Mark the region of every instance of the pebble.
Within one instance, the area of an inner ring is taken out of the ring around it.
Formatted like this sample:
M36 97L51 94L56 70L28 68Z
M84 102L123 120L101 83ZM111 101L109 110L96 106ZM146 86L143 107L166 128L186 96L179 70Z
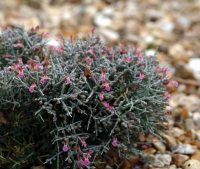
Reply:
M174 137L178 137L184 134L186 132L184 130L177 127L173 127L171 131L171 132Z
M200 112L194 112L192 115L194 123L194 125L198 128L200 128Z
M174 28L175 27L173 22L172 21L164 20L166 21L161 21L159 24L160 28L164 31L168 33L172 32Z
M163 142L162 142L159 140L153 140L153 142L152 142L156 149L162 153L164 153L166 151L166 147Z
M184 163L183 168L184 169L200 169L200 161L196 160L188 160L188 161Z
M195 128L195 125L193 119L189 118L188 118L186 119L185 120L185 124L186 130L190 130Z
M173 154L172 157L174 164L176 164L176 166L181 167L184 163L186 161L189 159L189 156L181 154Z
M171 56L175 56L179 55L180 56L181 55L182 57L185 53L185 50L183 46L183 45L177 43L173 45L169 48L169 53Z
M192 58L188 61L190 62L186 65L193 73L195 78L199 81L200 81L200 58Z
M174 147L172 147L172 152L174 153L189 154L194 154L196 152L197 148L196 147L189 144L180 144Z
M118 33L112 30L103 28L99 30L100 34L102 35L107 39L112 42L114 42L118 41L120 37Z
M101 14L97 14L94 19L94 21L95 25L101 27L105 28L106 27L110 27L112 23L111 17L110 19L108 16L105 16L100 13Z
M200 151L198 151L194 153L191 157L191 159L200 161Z
M168 147L173 147L177 145L176 139L173 137L169 135L165 134L163 134L163 138L166 140Z
M172 164L174 165L171 165L170 164L169 169L177 169L176 165Z
M167 165L171 165L170 164L172 160L172 159L171 155L167 154L157 154L155 155L150 155L146 156L146 160L154 167L163 167Z
M156 149L155 149L151 147L149 148L148 148L143 151L145 155L146 154L150 154L148 155L156 153Z
M197 140L200 142L200 130L199 130L195 132Z

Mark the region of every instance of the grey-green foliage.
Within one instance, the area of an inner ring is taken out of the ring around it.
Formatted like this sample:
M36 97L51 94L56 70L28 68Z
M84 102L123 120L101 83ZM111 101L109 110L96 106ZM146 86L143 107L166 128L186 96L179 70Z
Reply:
M29 58L33 58L42 57L43 53L42 49L44 46L44 41L42 41L42 38L43 34L39 34L38 31L38 27L32 28L30 30L26 31L21 27L16 27L16 26L11 28L7 28L1 31L0 36L0 67L3 67L11 64L17 61L18 58L22 58L23 61L27 61Z
M58 152L45 162L54 163L57 167L66 166L70 166L74 168L80 167L85 167L82 163L87 156L90 150L95 151L89 159L91 163L86 166L92 166L96 161L96 156L106 152L110 149L115 149L118 153L126 155L129 151L133 153L137 147L135 144L140 133L158 133L163 120L165 120L165 108L167 105L166 91L164 83L167 79L166 72L160 70L155 56L147 56L135 49L127 48L122 45L112 48L108 47L102 43L98 37L92 34L85 40L76 40L75 42L64 40L63 46L48 49L47 56L40 60L19 61L11 66L5 67L0 73L0 111L17 110L39 118L39 120L51 122L51 128L55 128L51 131L52 136L52 140L46 140L47 145L53 143ZM62 147L67 144L70 149L66 152L62 152ZM87 146L83 145L81 140L86 141ZM117 144L113 144L113 140L117 140ZM51 154L50 150L46 150ZM68 162L64 162L66 158Z

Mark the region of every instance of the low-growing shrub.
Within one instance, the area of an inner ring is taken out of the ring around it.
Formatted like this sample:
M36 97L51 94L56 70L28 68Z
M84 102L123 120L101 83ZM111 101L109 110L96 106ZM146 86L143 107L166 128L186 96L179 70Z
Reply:
M120 156L124 158L131 153L135 153L140 149L139 145L143 144L137 139L140 133L149 133L157 135L162 128L162 122L166 120L166 114L165 109L168 103L169 94L165 88L169 81L166 73L166 69L159 67L155 56L146 56L145 52L141 52L136 49L122 45L112 48L105 45L100 41L99 37L93 33L85 40L63 40L61 45L54 47L46 45L40 46L40 52L42 52L39 57L33 57L32 50L26 56L22 53L17 57L13 54L15 62L7 62L0 72L0 109L7 117L7 112L11 117L21 113L23 116L20 127L27 126L27 130L19 130L18 134L20 138L7 133L15 124L15 120L11 123L2 125L1 137L4 138L10 136L20 140L24 138L25 147L31 144L31 149L26 153L22 153L19 160L15 151L11 150L8 151L3 148L0 151L0 157L10 159L9 166L21 167L23 163L30 163L29 153L32 161L51 164L52 168L88 168L96 166L102 161L99 157L111 150L117 152ZM6 145L7 139L0 142L0 146L7 148L12 145ZM28 33L24 31L21 38L22 40L27 39L23 36ZM38 41L33 41L31 46L37 46ZM2 43L8 43L5 38ZM42 157L38 161L38 155ZM8 44L12 46L13 41ZM5 62L1 58L0 62ZM12 126L10 128L6 127L8 125ZM177 85L174 81L173 85Z

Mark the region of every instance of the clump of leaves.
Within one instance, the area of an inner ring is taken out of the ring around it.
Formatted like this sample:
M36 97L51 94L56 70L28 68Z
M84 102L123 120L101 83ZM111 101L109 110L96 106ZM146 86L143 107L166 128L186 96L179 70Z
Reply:
M55 153L44 161L58 168L88 168L97 165L98 161L98 157L112 149L125 158L128 153L135 153L139 148L138 137L140 133L147 133L158 134L162 126L162 122L166 120L166 113L165 109L168 104L169 93L167 92L166 87L169 82L165 68L159 67L155 56L147 56L144 52L122 45L112 48L105 45L100 41L99 37L92 33L86 40L64 40L62 45L51 48L47 46L42 49L44 56L39 59L30 58L26 61L17 57L17 62L4 68L0 73L0 110L5 112L11 109L19 111L33 118L37 117L36 124L38 120L44 123L43 130L51 132L52 140L45 136L41 137L38 142L42 141L54 148L46 149L45 155ZM176 81L172 85L177 86ZM34 136L39 133L33 133Z
M39 58L43 56L43 52L42 50L44 46L44 41L42 40L45 35L45 34L38 34L39 26L32 28L26 32L23 28L19 27L14 27L5 29L1 32L0 37L0 67L3 67L11 64L17 61L18 58L20 58L24 61L26 61L30 58L35 58L39 57Z

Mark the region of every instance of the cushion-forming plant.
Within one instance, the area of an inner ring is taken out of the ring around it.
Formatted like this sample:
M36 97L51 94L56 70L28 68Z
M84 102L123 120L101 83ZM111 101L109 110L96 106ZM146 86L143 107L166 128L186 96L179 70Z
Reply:
M0 157L10 159L4 162L7 165L18 167L23 166L22 161L29 163L31 158L34 164L34 159L39 163L47 163L58 168L88 168L97 166L101 156L110 150L117 152L120 156L124 157L131 153L135 153L140 149L138 137L140 133L151 134L158 134L162 128L162 122L166 120L166 108L170 95L167 89L167 84L177 86L176 81L169 81L167 74L167 69L159 67L155 56L149 56L135 48L126 47L122 44L115 47L109 47L102 43L99 37L92 32L86 40L77 39L76 41L61 39L58 46L54 46L48 45L48 40L44 38L44 34L39 34L35 28L28 31L18 28L13 28L2 31L0 38L0 64L2 68L0 72L0 110L3 112L10 112L9 117L17 116L20 113L22 120L18 122L20 127L34 125L33 130L27 128L28 134L21 129L20 137L16 137L14 132L10 136L20 139L24 137L25 143L21 147L25 147L29 144L32 144L29 149L24 148L20 158L16 157L15 150L8 150L10 145L6 145L9 135L5 135L15 126L14 120L10 123L2 125L1 136L3 141L0 144L5 150L0 150ZM31 143L27 142L29 137Z

